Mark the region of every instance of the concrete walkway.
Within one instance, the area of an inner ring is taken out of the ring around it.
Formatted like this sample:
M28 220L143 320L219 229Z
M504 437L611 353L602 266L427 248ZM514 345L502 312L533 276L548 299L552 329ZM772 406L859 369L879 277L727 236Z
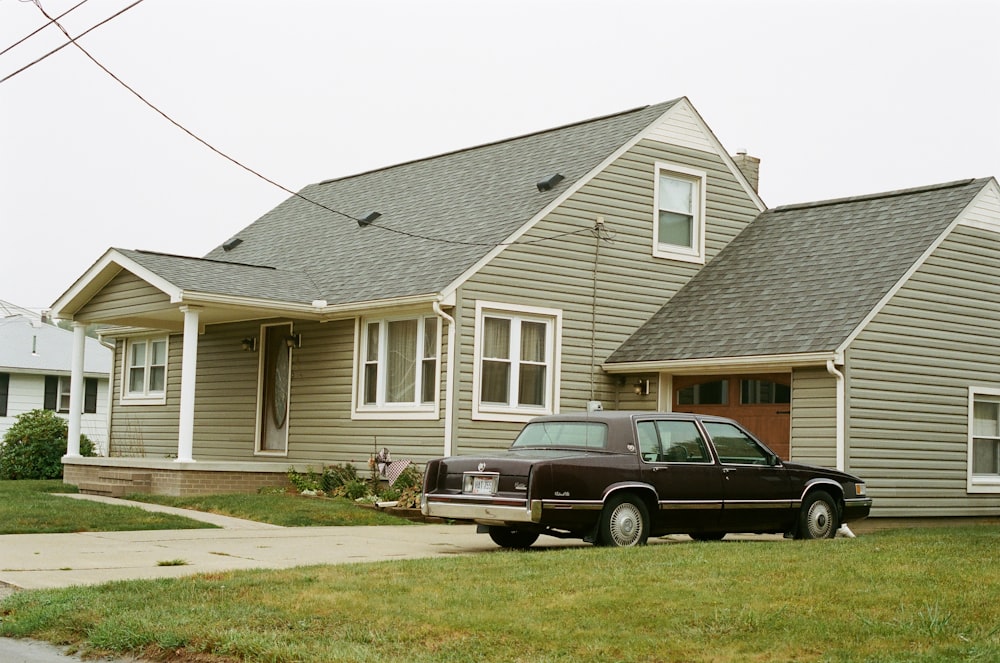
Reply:
M0 536L0 582L22 589L52 588L120 580L175 577L200 573L259 568L287 568L295 566L419 558L498 550L487 536L475 534L475 526L456 525L317 527L284 527L187 510L104 497L70 495L76 499L86 499L174 514L215 524L223 529L163 530L53 534L25 534ZM563 546L578 543L545 537L552 545Z

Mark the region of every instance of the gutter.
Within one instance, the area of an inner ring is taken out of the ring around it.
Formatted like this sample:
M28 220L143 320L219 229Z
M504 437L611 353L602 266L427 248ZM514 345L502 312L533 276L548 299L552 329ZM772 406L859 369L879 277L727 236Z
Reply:
M445 376L445 407L444 445L443 456L452 456L453 442L453 424L454 394L455 364L456 347L455 340L455 319L443 311L439 301L435 300L432 305L435 314L448 324L448 334L447 341L448 345L447 370Z
M836 378L836 394L835 421L836 431L835 435L836 443L836 470L846 471L845 417L846 383L844 373L837 369L832 359L826 362L827 372Z

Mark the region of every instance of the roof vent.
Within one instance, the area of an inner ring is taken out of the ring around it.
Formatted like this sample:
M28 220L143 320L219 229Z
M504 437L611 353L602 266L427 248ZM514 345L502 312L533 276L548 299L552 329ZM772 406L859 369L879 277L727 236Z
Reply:
M370 225L381 216L381 212L373 211L363 216L357 220L359 227L365 227Z
M565 178L560 173L556 173L548 178L537 183L536 185L539 192L549 191Z
M238 237L233 237L225 242L222 247L225 252L228 252L232 250L242 243L242 239Z

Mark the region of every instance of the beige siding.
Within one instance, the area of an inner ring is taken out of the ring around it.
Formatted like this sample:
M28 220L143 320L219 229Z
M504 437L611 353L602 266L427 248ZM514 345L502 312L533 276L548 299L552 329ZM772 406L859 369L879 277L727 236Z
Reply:
M168 353L166 395L166 403L162 405L123 405L121 400L124 356L126 339L117 339L115 346L111 400L112 413L109 455L114 456L155 458L176 458L177 447L181 365L181 335L170 335L168 341Z
M209 326L199 339L194 438L194 459L206 461L254 461L266 463L327 465L350 462L366 468L369 457L381 447L388 447L395 458L422 461L443 454L443 421L351 420L351 398L355 321L349 320L323 324L291 321L295 332L303 335L302 347L292 351L288 456L255 456L259 352L244 352L241 347L243 337L260 337L260 322ZM179 408L180 370L183 347L181 335L171 335L169 343L167 400L165 405L120 405L121 361L124 342L119 340L115 355L115 381L112 455L160 458L176 456Z
M971 495L967 493L968 388L973 385L1000 388L1000 312L996 305L1000 292L1000 235L977 227L959 226L857 338L848 352L850 469L866 479L875 502L876 516L915 516L996 515L1000 509L1000 495Z
M836 379L823 368L795 369L792 374L791 433L791 461L823 466L832 468L836 467Z
M623 407L646 409L656 408L655 377L651 375L655 392L639 399L632 392L633 375L620 388L616 378L603 374L601 363L700 269L702 265L652 257L654 172L657 160L707 171L706 258L710 259L759 213L719 155L643 139L541 221L517 245L509 247L465 284L459 294L460 341L462 370L457 387L459 427L455 449L462 454L507 446L521 424L471 420L475 308L477 300L558 309L563 313L560 411L581 411L592 398L602 401L605 408ZM597 216L602 216L614 241L598 243L591 232ZM524 242L549 237L557 238L530 244Z
M133 316L139 313L160 310L170 304L169 296L128 271L123 270L74 315L74 319L85 322L90 320L107 319L125 315Z

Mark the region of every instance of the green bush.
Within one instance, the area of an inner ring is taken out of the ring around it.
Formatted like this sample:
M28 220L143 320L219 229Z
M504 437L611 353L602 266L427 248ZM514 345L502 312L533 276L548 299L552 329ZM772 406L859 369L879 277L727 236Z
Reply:
M0 480L35 479L60 479L64 476L61 458L67 453L68 422L49 410L36 409L18 416L15 423L9 428L0 444ZM80 453L84 456L95 456L94 445L84 434L80 437Z

